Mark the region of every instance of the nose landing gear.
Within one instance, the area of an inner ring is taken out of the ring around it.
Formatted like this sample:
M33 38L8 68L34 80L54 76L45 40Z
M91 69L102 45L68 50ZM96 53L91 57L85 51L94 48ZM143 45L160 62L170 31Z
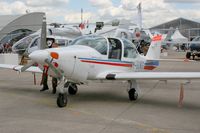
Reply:
M60 80L60 81L58 85L58 89L59 93L57 99L57 106L61 108L66 106L67 104L67 100L68 102L67 97L67 92L65 87L64 86L66 81L63 76Z
M61 80L61 81L58 87L60 93L59 94L57 98L57 103L58 107L65 107L67 104L67 100L68 102L67 97L67 90L68 88L68 93L71 95L75 95L77 93L78 89L77 85L73 83L69 82L64 81L66 80Z
M65 107L67 104L68 99L67 101L67 95L65 92L64 94L60 93L59 94L57 98L57 106L60 107Z

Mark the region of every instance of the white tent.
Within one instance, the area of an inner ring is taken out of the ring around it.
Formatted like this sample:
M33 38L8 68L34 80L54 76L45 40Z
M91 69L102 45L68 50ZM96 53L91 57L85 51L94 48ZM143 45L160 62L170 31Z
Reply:
M174 33L171 37L172 41L176 43L180 43L181 44L185 42L188 42L188 38L184 37L179 31L177 28L176 31Z

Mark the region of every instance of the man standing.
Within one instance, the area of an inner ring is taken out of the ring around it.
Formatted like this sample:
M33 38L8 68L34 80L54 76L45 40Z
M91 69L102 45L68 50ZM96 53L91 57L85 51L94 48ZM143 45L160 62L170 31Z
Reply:
M41 85L42 83L43 87L40 91L43 92L41 91L45 91L49 89L48 85L47 81L48 83L48 71L49 67L48 66L44 66L44 68L42 78ZM57 78L52 77L52 86L53 88L52 93L55 94L56 92L57 82ZM48 43L48 47L50 48L54 48L58 47L58 44L52 41L52 43Z

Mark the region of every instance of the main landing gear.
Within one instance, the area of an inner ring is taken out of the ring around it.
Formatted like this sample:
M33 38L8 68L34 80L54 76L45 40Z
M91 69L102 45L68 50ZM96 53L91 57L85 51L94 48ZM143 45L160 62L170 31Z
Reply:
M72 83L71 82L68 88L68 93L71 95L75 95L77 93L78 89L77 85Z
M73 83L69 82L64 81L66 80L61 80L59 85L58 86L59 94L57 98L57 106L60 107L65 107L67 104L67 100L68 102L67 97L67 90L68 88L68 93L71 95L75 95L77 93L78 89L77 85Z
M129 99L130 101L134 101L138 99L138 94L137 90L139 87L136 81L137 80L130 80L132 81L128 81L130 85L130 89L128 91Z
M132 102L133 101L137 100L138 96L138 94L135 88L131 88L128 92L129 96L129 98Z

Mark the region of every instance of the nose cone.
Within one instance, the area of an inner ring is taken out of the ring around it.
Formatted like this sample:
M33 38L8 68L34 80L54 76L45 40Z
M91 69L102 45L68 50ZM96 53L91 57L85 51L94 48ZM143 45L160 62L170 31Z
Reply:
M34 61L39 63L43 63L45 60L49 58L49 54L48 51L44 50L39 50L32 52L29 56L30 59Z

